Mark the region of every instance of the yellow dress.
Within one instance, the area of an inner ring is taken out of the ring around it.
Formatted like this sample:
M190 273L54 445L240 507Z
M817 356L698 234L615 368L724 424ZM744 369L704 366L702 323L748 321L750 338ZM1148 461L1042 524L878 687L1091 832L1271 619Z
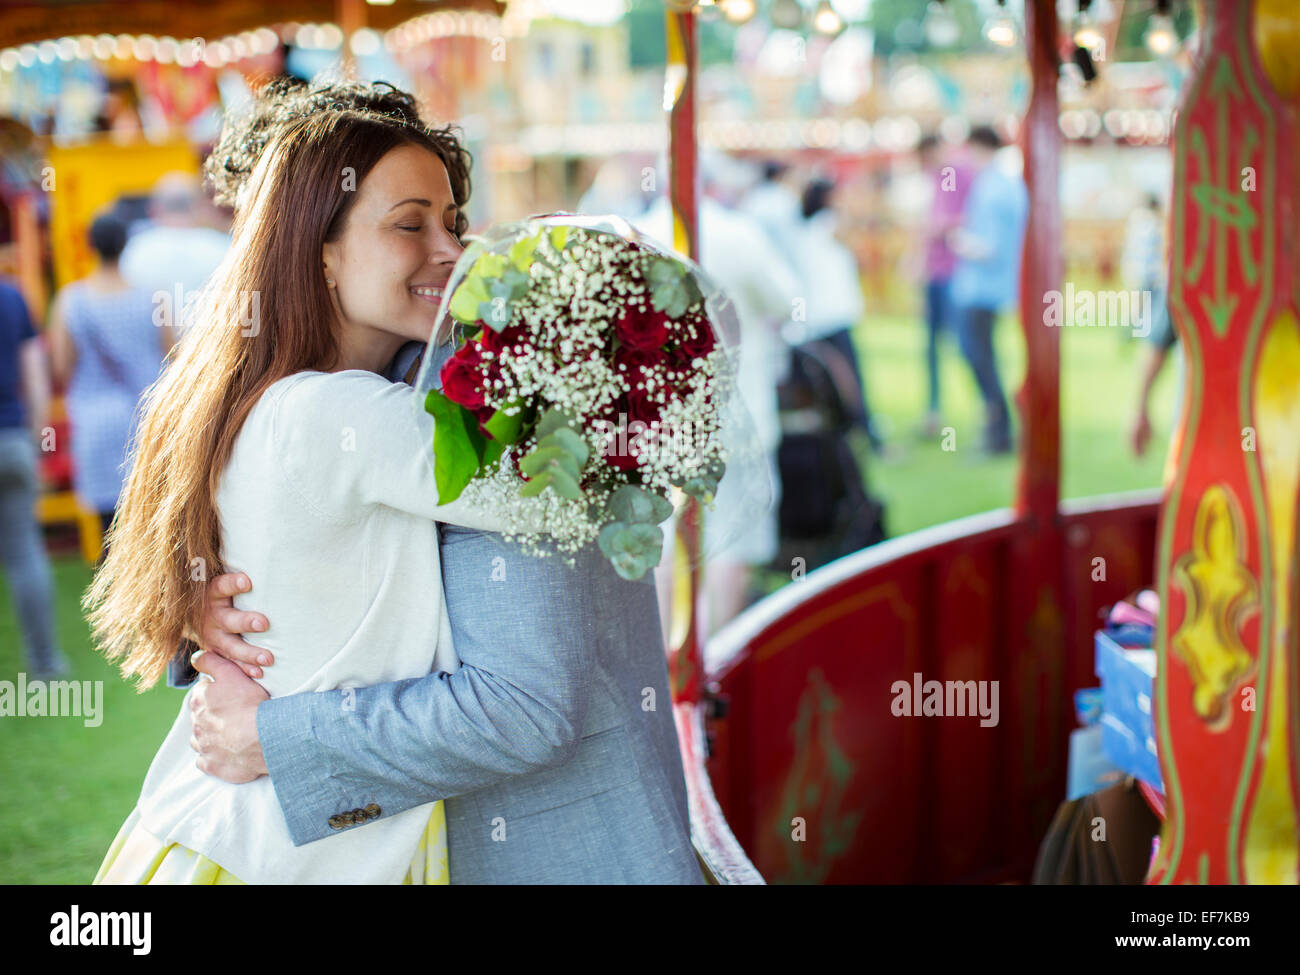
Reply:
M130 815L113 841L92 883L96 885L243 885L242 881L213 861L182 845L164 843L145 830L135 809ZM414 853L403 885L445 885L450 884L444 806L440 800L434 803L426 828Z

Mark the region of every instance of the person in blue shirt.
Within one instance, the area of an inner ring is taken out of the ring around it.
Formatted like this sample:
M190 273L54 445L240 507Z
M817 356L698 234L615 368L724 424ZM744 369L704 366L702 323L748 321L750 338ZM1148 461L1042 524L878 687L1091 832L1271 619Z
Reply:
M960 346L973 374L986 408L984 449L990 453L1008 453L1013 449L1010 416L1000 377L993 342L993 332L998 312L1016 300L1028 201L1023 181L1006 173L993 162L1002 140L990 126L973 127L969 137L970 158L975 172L960 228L952 234L950 243L958 258L951 285L953 303L956 308Z
M38 443L47 424L50 395L49 379L44 352L21 293L14 285L0 279L0 564L11 592L23 636L31 678L41 680L66 674L68 669L57 644L54 625L52 573L34 511L38 488Z

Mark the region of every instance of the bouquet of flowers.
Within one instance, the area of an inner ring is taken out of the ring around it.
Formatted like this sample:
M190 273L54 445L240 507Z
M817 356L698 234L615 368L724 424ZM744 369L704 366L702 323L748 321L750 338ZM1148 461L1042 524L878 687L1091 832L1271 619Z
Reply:
M440 369L441 389L429 388L423 408L434 417L434 473L443 504L468 493L507 516L508 536L534 554L571 553L595 540L621 576L635 580L658 563L663 545L662 522L671 517L673 489L710 504L726 467L721 432L732 376L717 326L730 304L695 265L645 239L620 219L552 215L509 225L473 241L458 263L445 290L438 321L453 320L458 347Z

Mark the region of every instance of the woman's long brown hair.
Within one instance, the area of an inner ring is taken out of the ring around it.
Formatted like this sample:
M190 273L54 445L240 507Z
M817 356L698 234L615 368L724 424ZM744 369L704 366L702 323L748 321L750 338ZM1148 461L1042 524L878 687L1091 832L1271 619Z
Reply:
M420 129L390 118L354 111L327 111L287 124L263 153L252 175L247 202L234 221L232 248L195 306L186 310L182 336L158 380L144 394L123 497L108 538L108 554L82 600L98 648L144 689L159 681L185 632L201 633L207 581L224 571L216 493L236 438L252 407L273 382L303 370L330 371L337 363L340 338L322 267L322 245L340 237L361 180L388 151L405 143L425 147L441 157L441 148Z

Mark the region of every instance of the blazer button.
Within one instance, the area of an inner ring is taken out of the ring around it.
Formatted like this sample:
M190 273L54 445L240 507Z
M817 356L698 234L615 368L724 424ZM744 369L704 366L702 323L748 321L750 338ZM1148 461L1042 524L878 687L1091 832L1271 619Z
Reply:
M351 825L355 823L355 819L353 813L349 812L343 812L339 817L342 824L347 825Z
M328 821L329 826L335 830L342 829L344 824L342 821L341 816L337 815L330 817Z
M382 812L381 807L377 804L372 802L365 807L364 811L368 818L376 818L380 816Z

